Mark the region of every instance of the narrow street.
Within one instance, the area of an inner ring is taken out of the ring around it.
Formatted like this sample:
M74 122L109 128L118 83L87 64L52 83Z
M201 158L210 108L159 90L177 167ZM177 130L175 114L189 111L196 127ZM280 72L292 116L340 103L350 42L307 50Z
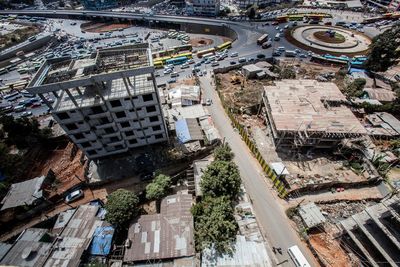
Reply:
M284 266L294 266L287 252L287 248L294 245L298 245L309 262L314 266L318 266L307 246L300 239L298 235L291 225L289 220L286 216L284 207L279 203L285 201L278 198L271 186L271 184L267 182L260 165L253 156L248 148L239 135L233 128L230 121L223 108L218 95L213 86L210 85L211 77L210 73L204 77L200 77L200 82L204 92L204 98L208 98L212 99L212 105L208 107L216 127L221 135L230 145L235 155L235 161L239 168L244 185L252 201L258 221L265 237L268 241L270 247L282 247L282 255L276 253L275 265Z

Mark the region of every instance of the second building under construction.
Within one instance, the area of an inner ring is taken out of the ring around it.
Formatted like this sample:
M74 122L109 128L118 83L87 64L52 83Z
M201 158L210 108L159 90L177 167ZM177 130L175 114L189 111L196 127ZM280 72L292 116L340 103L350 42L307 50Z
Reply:
M337 145L344 138L349 138L358 137L366 134L366 130L354 115L349 108L344 105L347 101L345 97L334 83L319 82L315 80L284 80L280 81L275 81L275 85L271 86L266 86L263 94L264 112L266 123L270 126L276 147L304 147L308 146L312 147L327 148Z

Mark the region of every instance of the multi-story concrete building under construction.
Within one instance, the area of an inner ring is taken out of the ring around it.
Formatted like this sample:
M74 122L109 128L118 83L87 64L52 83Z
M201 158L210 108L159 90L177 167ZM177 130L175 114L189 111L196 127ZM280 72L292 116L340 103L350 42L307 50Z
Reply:
M49 60L43 64L27 88L29 92L38 94L51 110L54 118L78 147L84 151L88 158L93 159L124 152L132 148L162 142L168 139L166 127L160 104L154 73L151 52L147 45L140 45L100 50L87 59L73 60L64 58ZM45 95L52 92L57 100L50 104Z

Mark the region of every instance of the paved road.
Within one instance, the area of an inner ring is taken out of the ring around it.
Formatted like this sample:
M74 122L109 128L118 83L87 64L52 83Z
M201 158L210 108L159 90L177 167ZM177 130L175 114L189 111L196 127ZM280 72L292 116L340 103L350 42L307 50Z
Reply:
M305 255L309 262L313 265L317 266L311 253L301 241L286 216L283 207L278 203L282 201L272 191L270 183L267 183L263 174L260 166L251 153L239 135L233 128L230 121L221 105L218 95L210 84L211 78L208 74L206 77L200 77L200 81L206 98L212 99L213 103L209 108L212 117L215 125L221 135L230 145L235 155L235 161L239 168L244 185L253 202L256 215L270 246L281 247L284 255L276 254L275 264L288 260L278 266L294 266L289 257L286 251L288 247L297 244Z

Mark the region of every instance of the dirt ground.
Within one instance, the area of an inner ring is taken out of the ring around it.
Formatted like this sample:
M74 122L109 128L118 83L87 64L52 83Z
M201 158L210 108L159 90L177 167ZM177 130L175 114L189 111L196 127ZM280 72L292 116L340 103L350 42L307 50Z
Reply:
M55 194L61 194L63 193L72 187L80 183L84 180L84 165L81 164L80 159L82 155L82 151L78 150L75 155L72 153L74 147L73 143L69 142L65 148L61 147L50 152L41 160L36 161L33 167L30 172L32 178L33 177L44 175L47 175L50 169L55 173L56 179L53 188L50 189L50 194L49 198Z
M280 58L279 61L279 65L281 68L286 67L293 67L296 72L296 78L299 79L314 79L318 76L324 73L328 73L331 72L335 73L339 71L340 68L336 66L331 66L323 65L311 62L307 62L300 60L302 59L286 58Z
M213 40L208 38L200 37L198 38L190 38L192 39L188 42L193 46L191 47L199 47L208 46L213 44Z
M264 86L272 84L272 81L266 80L248 80L244 78L238 70L234 70L227 73L221 74L217 74L217 79L220 83L219 90L223 94L225 103L232 108L243 108L252 106L256 105L260 103L261 95L263 91ZM238 82L234 85L231 81L231 78L235 76L238 78Z
M339 243L334 237L339 232L335 226L329 224L325 226L326 232L323 232L309 235L310 242L321 258L323 258L327 266L338 267L345 267L360 266L360 262L356 262L354 257L350 257L345 250L341 247Z
M4 35L0 35L0 49L4 49L6 48L22 42L26 40L30 37L35 35L40 32L40 28L33 26L29 26L27 27L19 28L12 32Z
M88 32L99 33L115 31L120 29L124 29L132 27L132 25L125 23L100 23L88 22L90 23L85 23L81 25L81 30Z

